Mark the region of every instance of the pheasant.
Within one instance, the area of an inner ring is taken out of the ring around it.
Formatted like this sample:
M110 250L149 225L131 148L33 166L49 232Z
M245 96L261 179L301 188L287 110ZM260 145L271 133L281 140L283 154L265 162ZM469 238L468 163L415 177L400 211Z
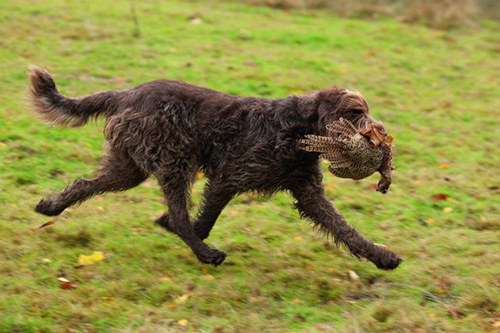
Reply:
M349 178L357 180L365 178L378 171L381 175L377 190L386 194L391 183L392 164L392 137L387 135L385 128L382 123L376 122L371 123L367 128L362 129L358 129L350 122L342 117L340 120L332 122L326 126L330 136L305 135L305 139L299 140L299 148L306 151L322 153L319 157L324 158L331 162L328 168L331 173L340 178Z

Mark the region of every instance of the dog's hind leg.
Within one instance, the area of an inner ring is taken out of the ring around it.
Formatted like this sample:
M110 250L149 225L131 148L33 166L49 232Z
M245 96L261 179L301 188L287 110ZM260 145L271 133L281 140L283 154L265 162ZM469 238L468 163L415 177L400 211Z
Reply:
M72 184L63 189L56 197L41 200L36 207L35 211L48 216L55 216L60 214L67 208L77 203L80 203L93 196L99 194L112 191L123 191L135 187L145 180L148 176L125 154L111 152L109 156L105 157L99 168L91 178L82 178L78 179Z
M223 209L229 202L233 198L236 193L233 189L224 187L224 184L214 183L209 183L206 187L203 196L205 197L194 224L194 229L197 235L201 239L206 239Z
M203 196L205 196L193 225L196 235L203 240L207 238L222 211L236 193L236 191L218 185L214 183L209 183L205 188ZM169 226L169 213L167 212L157 219L155 223L156 223L168 230Z
M226 253L211 248L207 245L197 236L189 218L188 203L188 196L189 180L185 178L185 173L178 173L168 172L168 169L163 169L160 173L156 175L158 179L165 196L169 210L168 218L159 224L169 231L179 236L192 250L200 262L207 264L220 265L226 257ZM176 167L178 168L168 168L171 169L181 170L185 168Z

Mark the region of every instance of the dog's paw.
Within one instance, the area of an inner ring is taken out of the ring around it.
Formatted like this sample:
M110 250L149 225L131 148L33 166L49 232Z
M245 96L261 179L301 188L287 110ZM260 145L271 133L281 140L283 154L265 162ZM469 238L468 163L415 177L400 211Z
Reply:
M49 216L56 216L60 214L64 211L65 207L61 207L56 205L52 200L46 200L42 199L35 208L35 211L44 215Z
M380 259L379 261L373 263L377 266L377 268L384 270L392 270L396 269L403 260L393 253L391 253L391 255Z
M226 257L226 253L223 252L215 249L210 249L198 254L197 255L199 261L204 264L211 264L215 266L220 266L218 265L222 264Z
M194 230L196 234L201 240L205 240L209 236L210 230L207 230L201 223L195 222L194 225Z

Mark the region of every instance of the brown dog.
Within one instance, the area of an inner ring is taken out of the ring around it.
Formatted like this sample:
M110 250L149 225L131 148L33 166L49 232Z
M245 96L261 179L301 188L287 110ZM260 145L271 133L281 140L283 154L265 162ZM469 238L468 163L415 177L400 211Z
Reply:
M204 243L223 208L237 194L250 191L270 194L282 190L290 191L297 201L296 206L303 217L310 218L320 231L332 236L337 244L345 245L354 256L367 259L382 269L395 269L401 261L397 255L366 240L348 224L325 196L322 184L322 175L317 153L301 151L297 146L297 140L307 134L326 135L325 125L342 117L355 124L370 122L367 103L361 94L338 88L330 88L309 95L270 100L251 97L238 97L176 81L160 80L149 82L128 90L103 92L79 98L71 99L60 94L50 74L42 69L33 67L30 74L33 104L41 118L53 124L71 127L82 126L92 118L102 116L106 118L105 133L110 148L93 178L77 180L54 198L41 200L34 210L48 216L58 215L68 207L100 193L126 190L137 186L152 174L157 178L165 196L169 211L157 220L158 224L177 235L187 244L202 263L218 265L224 261L226 254L210 247ZM197 170L202 170L208 179L202 206L196 219L192 224L187 210L191 183Z

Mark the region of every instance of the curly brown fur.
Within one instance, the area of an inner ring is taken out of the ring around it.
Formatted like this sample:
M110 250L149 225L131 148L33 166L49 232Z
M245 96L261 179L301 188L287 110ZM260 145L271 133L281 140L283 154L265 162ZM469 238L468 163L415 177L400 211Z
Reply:
M67 207L81 202L99 193L125 190L138 185L150 175L154 175L158 180L170 211L158 219L157 223L180 237L192 250L201 262L219 265L224 261L226 255L204 243L222 210L235 195L248 191L270 194L282 190L290 191L297 201L296 205L302 216L311 219L320 231L332 236L337 244L343 244L356 258L366 258L382 269L395 269L401 261L397 255L366 240L344 220L323 194L322 175L317 153L301 151L297 146L297 140L308 134L326 135L325 125L342 117L356 124L369 121L368 106L361 94L338 88L330 88L306 96L292 96L282 99L263 99L251 97L238 97L176 81L160 80L149 82L125 91L100 93L77 99L69 99L59 94L50 73L35 67L31 73L33 103L38 113L52 123L65 126L81 126L93 117L106 116L105 134L110 151L93 178L79 179L54 198L42 200L34 210L46 215L58 215ZM196 220L191 224L188 212L189 194L194 175L201 169L208 179L202 206Z

